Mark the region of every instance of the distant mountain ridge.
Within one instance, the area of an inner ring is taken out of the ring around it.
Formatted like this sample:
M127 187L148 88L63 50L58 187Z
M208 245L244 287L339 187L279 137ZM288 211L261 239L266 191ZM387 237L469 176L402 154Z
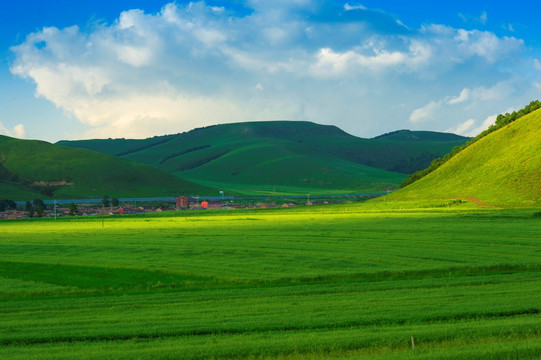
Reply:
M280 187L303 192L311 189L322 191L379 191L398 187L405 175L426 167L433 159L446 153L456 145L465 143L469 139L458 135L429 132L401 131L383 135L373 139L365 139L352 136L335 126L299 121L270 121L237 123L210 126L183 133L137 140L131 139L105 139L74 141L61 141L56 144L95 150L153 166L182 178L215 187L221 187L235 191Z

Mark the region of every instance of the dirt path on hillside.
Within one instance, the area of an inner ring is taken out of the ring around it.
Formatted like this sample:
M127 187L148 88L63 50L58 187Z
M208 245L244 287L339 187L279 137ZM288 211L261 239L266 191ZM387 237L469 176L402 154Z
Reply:
M465 199L469 200L481 206L486 207L495 207L491 205L488 205L482 202L478 199L474 197L466 197Z
M483 207L496 207L498 206L490 205L486 204L474 197L459 197L457 198L445 198L440 200L463 199L468 200L473 202Z

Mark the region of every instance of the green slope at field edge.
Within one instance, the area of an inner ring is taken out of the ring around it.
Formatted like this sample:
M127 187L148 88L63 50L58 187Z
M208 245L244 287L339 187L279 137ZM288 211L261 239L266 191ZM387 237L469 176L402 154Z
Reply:
M541 207L541 140L541 110L536 110L477 141L456 155L438 169L412 184L390 195L388 200L410 200L456 198L474 198L487 205L507 207Z

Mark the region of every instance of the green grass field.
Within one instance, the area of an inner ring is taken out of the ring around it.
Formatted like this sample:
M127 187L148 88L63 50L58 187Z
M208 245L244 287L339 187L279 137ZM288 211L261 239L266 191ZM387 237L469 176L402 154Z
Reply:
M538 359L541 355L541 212L537 210L511 210L477 209L474 204L435 201L407 210L407 204L357 204L289 209L209 211L101 218L39 219L0 222L0 358L13 359L51 358L230 359L250 358L307 359L460 359Z

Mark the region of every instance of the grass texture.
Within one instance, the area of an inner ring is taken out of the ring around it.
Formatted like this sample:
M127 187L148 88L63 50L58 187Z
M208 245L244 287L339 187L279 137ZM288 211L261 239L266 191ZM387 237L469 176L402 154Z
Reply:
M469 203L448 204L440 201L428 203L429 208L401 209L397 206L346 204L337 206L285 209L178 212L147 216L63 219L39 219L0 223L0 358L21 359L43 358L182 359L269 359L446 359L463 358L492 359L534 359L540 356L541 267L539 263L541 216L535 210L506 210L476 209Z

